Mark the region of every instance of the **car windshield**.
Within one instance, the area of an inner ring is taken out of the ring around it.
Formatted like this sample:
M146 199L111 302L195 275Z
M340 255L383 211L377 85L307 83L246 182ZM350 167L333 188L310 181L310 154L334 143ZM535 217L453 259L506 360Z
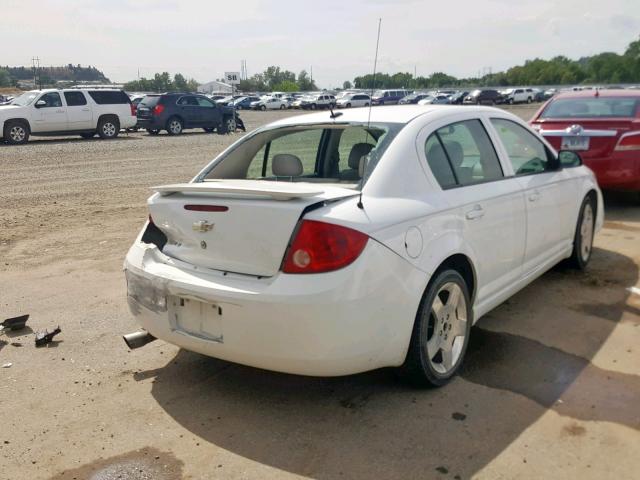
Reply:
M39 91L30 91L25 93L13 99L11 103L12 105L25 106L29 105L37 98L40 93Z
M362 123L297 125L259 130L245 137L221 157L204 169L198 177L197 181L221 179L237 179L320 183L349 185L349 188L360 189L375 167L389 145L404 125L399 123L373 123L369 125Z
M541 114L540 118L550 119L557 118L578 118L609 117L617 118L634 117L640 105L640 98L636 97L611 97L607 98L599 97L587 97L583 98L574 98L558 99L550 103Z

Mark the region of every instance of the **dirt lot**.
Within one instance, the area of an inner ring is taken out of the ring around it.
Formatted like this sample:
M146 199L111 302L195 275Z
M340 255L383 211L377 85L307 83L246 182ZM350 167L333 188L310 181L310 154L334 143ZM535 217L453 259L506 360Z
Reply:
M607 197L607 227L598 235L592 263L586 274L556 268L482 319L474 330L464 373L443 390L419 391L400 384L388 370L337 379L306 378L260 371L185 352L160 341L130 353L119 336L137 329L126 308L122 260L146 216L145 201L151 185L186 180L238 135L222 136L197 132L175 137L134 134L110 142L73 139L35 139L24 147L0 147L0 319L29 312L34 331L61 325L62 333L50 348L34 349L32 333L0 337L0 365L12 362L11 368L0 368L0 479L109 479L310 478L487 479L527 478L633 479L640 473L640 295L629 287L640 287L640 208L625 197ZM249 129L290 112L242 114ZM514 110L527 119L533 109L517 106Z

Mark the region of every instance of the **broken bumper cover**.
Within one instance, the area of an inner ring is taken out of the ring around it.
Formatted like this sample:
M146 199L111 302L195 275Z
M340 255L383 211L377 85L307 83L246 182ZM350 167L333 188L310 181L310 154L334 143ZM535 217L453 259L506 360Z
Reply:
M258 278L198 268L166 256L154 246L138 242L130 249L125 262L130 310L142 327L155 337L191 351L245 365L288 373L319 376L334 376L351 374L383 367L400 365L404 362L419 301L428 277L390 250L374 241L369 241L360 258L344 269L319 275L289 275L280 273L272 278ZM171 308L177 300L194 302L214 309L215 319L182 318L191 326L200 322L201 333L181 326Z

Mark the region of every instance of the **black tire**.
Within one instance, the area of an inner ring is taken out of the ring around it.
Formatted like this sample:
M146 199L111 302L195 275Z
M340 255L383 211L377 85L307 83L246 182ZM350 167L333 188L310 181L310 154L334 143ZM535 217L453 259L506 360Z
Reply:
M80 136L84 139L90 139L94 137L96 133L97 132L84 132L86 133L81 133Z
M511 97L508 101L509 105L513 105L514 103L513 97L512 99Z
M100 138L106 140L115 139L119 135L120 127L119 120L117 117L109 115L100 118L98 124L97 132Z
M28 124L26 122L18 120L12 120L5 123L3 133L4 141L11 145L18 145L25 144L29 141L30 131Z
M312 110L316 110L317 109L317 105L314 103L315 104L311 104L309 108Z
M528 96L527 101L528 104L532 103L532 99L533 98L529 97Z
M206 127L202 129L207 133L211 133L216 129L212 127Z
M158 135L160 132L160 130L158 129L146 129L147 133L151 135Z
M368 107L371 105L369 103L364 103L366 104L363 106Z
M422 387L440 387L449 382L458 372L462 364L468 343L473 320L470 296L465 280L456 270L446 269L436 274L431 280L418 308L407 356L399 371L400 376L414 385ZM433 308L436 297L440 303L440 319L438 319ZM464 306L451 295L455 291L459 300L464 300ZM450 356L444 352L451 348ZM450 366L446 367L447 362L451 362ZM448 305L451 298L452 305Z
M280 110L284 110L286 107L283 103L280 107Z
M582 202L574 236L573 248L571 256L568 260L570 266L579 270L585 269L591 257L596 217L596 202L593 195L588 195Z
M265 105L261 105L260 108L261 111L266 111L266 107Z
M230 117L224 117L220 126L217 130L219 134L221 134L234 133L237 125L235 120L233 117L229 116Z
M166 124L166 129L169 135L180 135L183 131L183 124L182 120L178 117L174 116L169 118Z
M352 107L351 103L347 103L346 106L346 108L351 108Z

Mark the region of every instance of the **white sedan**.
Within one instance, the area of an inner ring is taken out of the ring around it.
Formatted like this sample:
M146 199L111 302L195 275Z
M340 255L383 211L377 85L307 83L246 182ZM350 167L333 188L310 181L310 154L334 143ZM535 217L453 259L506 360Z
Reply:
M275 97L266 97L254 102L251 102L250 107L255 110L279 110L286 109L288 106L287 102Z
M325 112L280 120L243 137L218 156L189 183L158 186L148 202L150 217L126 257L125 266L130 310L145 330L126 336L130 346L137 347L156 337L189 350L233 362L277 371L320 376L344 375L385 367L397 367L410 380L421 385L443 385L460 369L473 323L565 258L578 268L585 268L591 256L593 236L603 223L603 200L593 174L574 152L557 152L518 118L502 110L487 107L403 106L382 109L349 109L338 115Z

